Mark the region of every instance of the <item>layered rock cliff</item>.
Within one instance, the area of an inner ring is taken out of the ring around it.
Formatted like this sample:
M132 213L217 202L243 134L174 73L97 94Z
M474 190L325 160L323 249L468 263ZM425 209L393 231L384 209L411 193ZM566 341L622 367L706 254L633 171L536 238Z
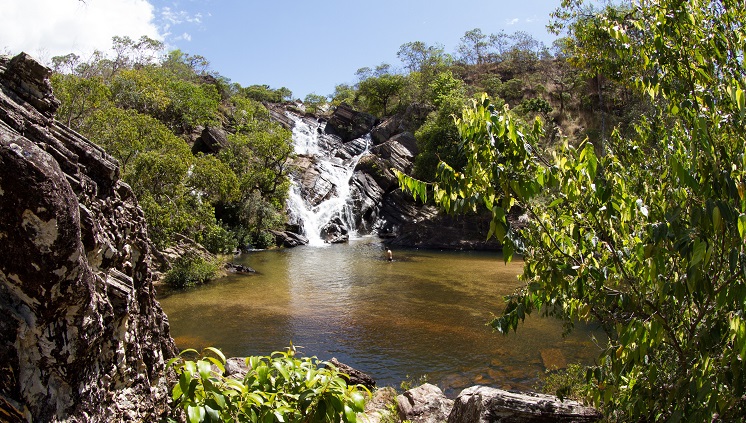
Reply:
M144 217L129 186L120 180L118 164L101 149L53 119L59 102L53 97L48 79L50 71L23 53L11 59L0 57L0 266L0 421L66 421L71 422L154 421L165 409L168 388L163 376L164 360L175 353L166 318L155 298L149 264L151 256Z

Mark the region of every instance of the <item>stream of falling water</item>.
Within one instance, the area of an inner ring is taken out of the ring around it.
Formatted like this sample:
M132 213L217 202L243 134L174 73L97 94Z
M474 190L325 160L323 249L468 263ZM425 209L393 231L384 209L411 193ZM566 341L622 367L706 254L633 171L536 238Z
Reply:
M336 150L341 149L341 144L334 142L332 136L324 134L325 123L302 118L291 114L287 114L294 122L292 134L295 154L313 157L320 178L333 186L332 194L315 206L301 196L300 182L291 177L292 185L287 203L290 216L290 223L301 227L311 246L321 246L326 245L321 235L322 228L329 222L338 217L343 222L350 237L356 237L354 219L350 197L350 181L355 167L362 156L368 152L370 141L370 135L350 142L354 146L364 145L361 151L346 160L336 156Z

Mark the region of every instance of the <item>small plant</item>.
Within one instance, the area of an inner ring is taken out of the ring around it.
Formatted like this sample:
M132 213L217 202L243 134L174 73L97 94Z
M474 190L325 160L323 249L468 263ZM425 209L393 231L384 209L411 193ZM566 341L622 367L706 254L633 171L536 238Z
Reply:
M562 399L566 398L582 402L591 388L590 384L587 377L587 368L579 364L571 364L565 369L548 372L541 376L537 384L536 389L540 392L556 396Z
M225 358L219 350L208 346L195 361L183 359L185 355L196 355L197 351L192 349L183 351L179 356L169 361L168 367L173 367L180 380L172 389L172 397L178 407L186 412L187 421L191 423L208 422L357 422L357 413L364 411L366 388L359 385L348 386L341 373L332 365L326 362L319 362L316 357L296 357L296 349L291 345L286 352L275 352L268 356L247 357L246 362L250 370L242 380L223 376Z
M171 270L167 272L164 278L164 282L172 287L179 288L191 287L196 285L205 283L215 277L219 269L219 265L192 252L185 255L176 260Z
M406 379L400 383L400 387L402 391L407 391L411 389L422 385L428 382L427 374L424 374L417 377L411 377L408 375L406 375Z

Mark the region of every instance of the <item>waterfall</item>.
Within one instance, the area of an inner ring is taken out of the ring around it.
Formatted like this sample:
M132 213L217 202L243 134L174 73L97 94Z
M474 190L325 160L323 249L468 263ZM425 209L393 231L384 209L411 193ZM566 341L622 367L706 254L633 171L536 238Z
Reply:
M339 226L350 237L357 236L350 194L350 183L355 167L362 156L367 153L370 143L370 135L343 144L338 138L324 133L325 123L308 118L303 118L288 112L287 116L294 122L292 135L295 152L298 156L308 159L312 167L311 177L314 186L304 192L303 179L309 176L294 171L291 177L291 187L287 204L291 224L298 225L309 241L309 245L320 246L325 244L323 228L331 223Z

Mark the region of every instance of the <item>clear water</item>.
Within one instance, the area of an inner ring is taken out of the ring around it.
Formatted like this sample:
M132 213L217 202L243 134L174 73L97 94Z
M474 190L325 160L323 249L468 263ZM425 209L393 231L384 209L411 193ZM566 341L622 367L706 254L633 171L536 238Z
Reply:
M247 254L236 260L257 270L256 275L233 275L189 291L164 293L160 301L170 320L172 334L179 348L216 346L229 356L265 355L286 348L292 341L304 354L326 360L333 357L373 376L380 386L398 386L402 381L423 376L452 396L465 387L477 384L516 389L530 389L547 367L576 362L590 363L600 353L591 336L601 336L597 329L581 325L568 337L562 337L562 325L557 320L530 317L515 335L504 336L493 332L486 324L492 314L502 311L502 296L513 292L520 285L516 278L523 264L519 261L506 265L497 253L394 250L394 262L385 259L385 247L375 238L361 238L347 244L264 251Z

